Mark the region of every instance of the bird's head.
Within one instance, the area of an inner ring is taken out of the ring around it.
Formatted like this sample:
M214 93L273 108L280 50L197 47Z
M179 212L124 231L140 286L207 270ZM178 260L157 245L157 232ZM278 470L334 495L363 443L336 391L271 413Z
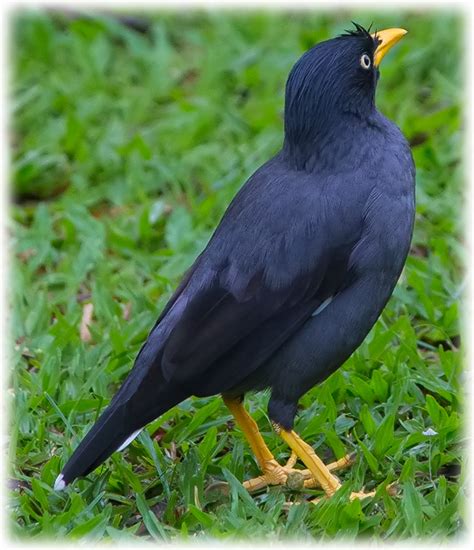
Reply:
M379 75L379 64L390 48L400 40L407 31L396 28L388 29L372 33L354 22L355 29L335 38L319 43L305 53L292 68L286 84L285 117L285 132L287 141L296 145L309 144L333 131L339 131L340 124L347 124L349 119L363 121L369 118L375 109L375 91Z

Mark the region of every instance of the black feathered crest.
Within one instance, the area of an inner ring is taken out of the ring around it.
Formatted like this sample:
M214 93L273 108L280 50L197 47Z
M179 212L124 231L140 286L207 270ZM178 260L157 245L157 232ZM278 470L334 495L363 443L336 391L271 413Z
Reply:
M370 30L371 31L373 24L372 22L367 29L361 25L353 21L351 21L355 28L356 29L346 29L344 33L338 36L340 37L338 38L351 37L363 38L368 40L376 46L378 45L379 41L377 37L377 30L372 37Z
M346 36L350 36L370 38L372 39L370 33L373 23L371 23L367 30L361 25L353 21L351 21L355 28L356 29L345 30L343 34L339 35L342 37Z

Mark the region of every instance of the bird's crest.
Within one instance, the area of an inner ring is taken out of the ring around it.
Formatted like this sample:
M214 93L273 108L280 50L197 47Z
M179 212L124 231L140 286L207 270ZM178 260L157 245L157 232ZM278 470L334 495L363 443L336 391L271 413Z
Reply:
M353 29L347 29L338 37L352 37L365 38L370 40L376 45L378 45L379 40L377 37L377 30L372 35L370 31L371 31L373 24L372 22L367 29L361 25L353 21L351 21L355 28Z
M339 35L342 37L347 36L364 37L368 38L368 37L372 38L370 34L370 31L372 27L373 23L371 23L369 27L366 29L361 25L353 21L351 21L355 28L356 29L350 29L348 30L346 29L343 34Z

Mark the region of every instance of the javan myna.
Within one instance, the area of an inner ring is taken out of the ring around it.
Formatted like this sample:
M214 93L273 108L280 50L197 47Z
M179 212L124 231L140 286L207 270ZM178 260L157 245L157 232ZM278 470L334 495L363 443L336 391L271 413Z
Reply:
M124 449L148 423L189 396L221 395L247 438L263 473L260 477L243 483L249 490L286 482L298 457L308 470L302 470L307 488L319 485L330 497L341 485L330 471L347 463L345 458L327 467L308 445L292 429L299 398L341 366L358 347L376 321L392 293L407 257L413 229L415 208L415 170L409 146L397 126L376 110L375 95L381 59L407 31L395 28L372 33L355 24L355 30L315 45L296 62L287 79L284 122L284 141L281 150L253 174L232 201L204 251L189 269L152 329L137 356L133 368L103 414L81 442L54 483L58 491L78 477L87 475L115 451ZM292 450L292 458L284 467L277 462L242 404L246 392L265 389L272 391L267 411L275 429Z

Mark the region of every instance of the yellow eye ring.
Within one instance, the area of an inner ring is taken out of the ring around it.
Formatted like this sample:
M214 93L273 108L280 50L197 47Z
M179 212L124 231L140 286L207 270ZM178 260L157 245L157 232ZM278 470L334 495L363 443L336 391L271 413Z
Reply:
M366 54L365 53L361 56L360 61L360 63L361 67L367 70L371 67L371 62L370 57Z

